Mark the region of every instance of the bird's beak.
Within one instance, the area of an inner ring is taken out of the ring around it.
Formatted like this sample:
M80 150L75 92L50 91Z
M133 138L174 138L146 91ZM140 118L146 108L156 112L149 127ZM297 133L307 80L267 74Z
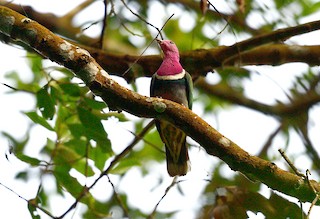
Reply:
M162 41L163 40L156 39L156 40L159 45Z

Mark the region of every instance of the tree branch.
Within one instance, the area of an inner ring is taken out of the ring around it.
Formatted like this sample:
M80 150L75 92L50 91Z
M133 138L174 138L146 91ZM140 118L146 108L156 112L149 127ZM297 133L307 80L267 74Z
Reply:
M320 65L320 45L306 46L279 44L270 44L265 46L261 46L245 52L241 52L240 55L236 55L229 53L229 57L225 52L228 47L224 46L220 46L212 49L200 49L184 52L180 52L180 60L185 69L194 77L204 76L215 69L221 67L255 65L278 65L295 62L302 62L311 66ZM90 53L103 68L111 74L120 76L129 81L139 77L152 76L162 62L161 56L157 55L135 56L137 55L118 55L90 47L85 46L81 46L90 52ZM122 74L132 65L130 64L139 59L131 70L125 75Z
M212 49L199 49L180 53L181 62L185 69L195 78L201 75L205 75L214 69L227 66L264 65L279 65L294 62L302 62L311 66L320 65L320 45L305 46L301 45L292 45L280 44L278 43L284 41L293 36L299 35L320 29L320 20L282 29L268 33L259 35L248 39L230 46L219 46ZM111 74L117 75L122 77L129 81L133 80L138 77L151 76L158 68L162 60L161 56L157 55L151 55L145 56L122 54L113 54L90 46L99 39L88 38L83 35L79 38L75 39L76 35L81 32L81 28L72 26L69 20L65 20L64 16L60 18L52 14L45 14L34 11L31 7L23 6L24 9L29 17L37 21L52 31L68 38L76 40L84 45L80 46L87 50L103 68ZM180 3L192 8L199 6L195 3L188 3L188 1L167 1L169 2ZM21 6L13 4L0 0L0 5L4 3L15 10L21 11ZM138 59L139 59L126 75L122 74ZM126 46L125 51L131 50ZM6 42L7 38L2 40ZM279 44L270 44L276 42ZM119 52L119 45L117 44Z
M279 65L287 63L296 62L301 62L306 63L311 66L319 65L320 47L319 45L305 46L294 45L278 44L273 44L271 45L264 45L245 52L242 52L240 56L235 55L228 58L224 61L224 66L245 65L261 65L265 64L272 65Z
M242 94L231 88L223 84L209 85L203 78L199 78L196 83L197 88L204 91L209 95L214 96L233 103L242 106L255 110L265 114L274 116L280 118L288 116L292 116L299 115L299 113L304 112L310 108L314 105L320 102L320 95L315 90L311 90L304 94L301 93L299 96L295 96L289 103L280 102L280 101L273 105L264 104L260 102L250 99L246 97Z
M269 187L295 197L302 201L307 201L312 202L315 195L312 189L304 178L283 170L278 167L274 164L254 156L250 155L236 144L218 132L202 119L184 106L168 100L143 96L136 93L121 86L111 78L107 72L102 69L95 60L87 51L71 44L57 36L36 22L3 6L0 6L0 32L8 36L13 39L22 41L44 56L55 62L60 64L73 71L77 76L83 80L86 84L95 94L100 96L108 105L111 110L124 110L134 115L141 117L156 118L168 121L180 128L188 135L200 144L206 150L208 154L216 156L226 162L232 170L239 171L251 179L259 181L265 184ZM320 189L320 185L314 181L309 181L318 192Z
M81 27L76 27L73 25L71 25L72 18L71 15L73 16L75 10L79 9L79 6L75 9L71 11L71 13L61 17L59 17L52 13L42 13L34 10L32 7L28 6L21 6L20 4L16 4L2 0L0 0L0 5L3 5L16 11L22 14L26 14L29 18L35 20L43 25L52 31L60 34L68 38L73 39L80 34L82 30ZM77 37L78 42L87 43L89 46L91 42L92 44L92 38L83 35ZM82 5L84 8L83 4L85 4L84 2Z

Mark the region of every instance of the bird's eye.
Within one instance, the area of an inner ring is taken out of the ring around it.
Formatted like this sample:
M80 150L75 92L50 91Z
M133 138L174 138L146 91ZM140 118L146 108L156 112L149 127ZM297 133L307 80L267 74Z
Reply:
M174 44L174 42L172 41L170 41L170 44Z

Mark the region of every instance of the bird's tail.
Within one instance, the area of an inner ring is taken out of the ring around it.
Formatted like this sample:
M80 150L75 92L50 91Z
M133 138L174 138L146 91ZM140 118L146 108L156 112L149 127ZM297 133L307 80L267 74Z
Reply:
M175 161L168 147L166 146L165 145L166 150L167 170L170 176L174 177L175 176L182 176L187 174L187 172L191 170L191 164L190 164L188 152L187 147L185 141L181 147L180 153L178 159Z

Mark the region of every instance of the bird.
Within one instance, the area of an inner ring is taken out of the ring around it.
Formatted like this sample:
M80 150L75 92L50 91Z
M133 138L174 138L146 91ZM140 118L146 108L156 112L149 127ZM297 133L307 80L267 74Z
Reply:
M164 55L163 60L159 68L152 76L150 88L150 97L157 97L173 101L182 105L192 110L192 102L193 98L192 95L193 85L192 78L188 72L184 70L180 62L179 50L174 42L170 40L160 40L156 39ZM191 168L186 141L186 134L180 129L173 124L163 120L156 119L155 121L156 127L162 141L165 145L167 168L168 174L172 177L186 175Z

